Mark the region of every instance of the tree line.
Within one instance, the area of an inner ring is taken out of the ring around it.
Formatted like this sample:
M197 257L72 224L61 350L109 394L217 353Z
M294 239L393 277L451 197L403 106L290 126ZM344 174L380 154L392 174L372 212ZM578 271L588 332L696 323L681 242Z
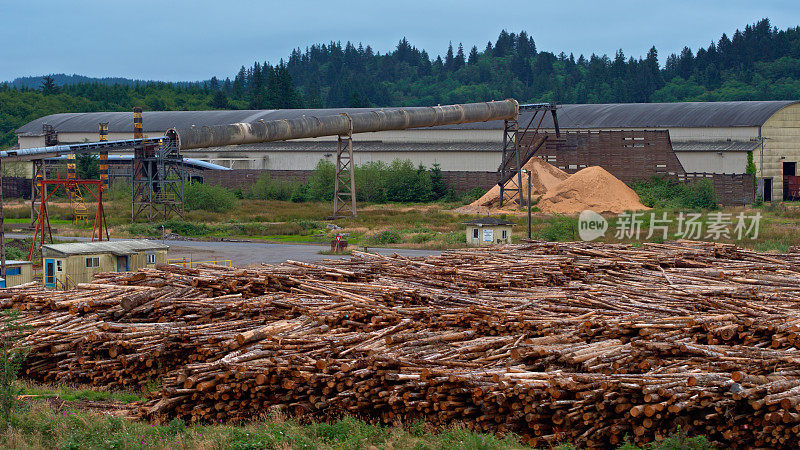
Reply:
M293 50L288 58L275 64L256 62L223 79L215 77L205 82L82 82L60 86L52 76L45 77L38 89L8 83L0 84L0 148L15 144L14 130L29 121L48 114L61 112L128 111L135 105L151 110L251 109L358 107L443 104L513 98L526 102L592 103L800 99L800 26L779 30L764 19L695 50L685 47L681 52L669 55L661 67L656 47L640 58L627 57L620 49L613 57L593 54L588 56L540 51L529 33L501 31L497 39L481 47L450 44L445 55L434 57L403 38L392 51L383 54L361 44L333 42Z

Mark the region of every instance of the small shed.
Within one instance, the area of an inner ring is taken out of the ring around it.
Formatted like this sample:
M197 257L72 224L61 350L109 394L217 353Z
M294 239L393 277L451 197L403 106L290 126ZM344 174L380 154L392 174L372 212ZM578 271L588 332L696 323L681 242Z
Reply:
M466 241L469 245L476 246L483 246L497 244L511 243L512 232L513 224L515 223L492 217L487 216L463 223L466 225Z
M51 244L42 246L43 267L44 273L43 279L45 287L64 288L91 281L95 274L102 272L124 272L133 271L146 267L154 267L159 263L166 263L168 246L158 242L144 239L138 240L124 240L77 243Z
M5 279L0 278L0 287L2 288L11 287L27 283L32 281L33 272L32 267L32 261L16 260L6 260L6 274Z

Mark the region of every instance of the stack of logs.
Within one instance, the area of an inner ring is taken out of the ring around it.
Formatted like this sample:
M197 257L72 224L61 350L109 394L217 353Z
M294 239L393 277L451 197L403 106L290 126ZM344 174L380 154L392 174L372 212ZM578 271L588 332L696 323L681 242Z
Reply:
M24 371L29 378L52 382L80 382L108 388L136 388L161 380L161 387L141 409L142 415L159 423L178 416L192 422L247 420L274 407L304 418L322 420L347 414L382 423L407 423L421 418L437 426L459 421L479 431L517 433L530 445L543 446L565 441L586 447L619 444L627 434L639 445L664 437L679 427L690 434L703 434L723 446L799 446L800 435L800 254L764 254L722 244L683 242L633 246L585 243L540 243L448 252L423 259L357 253L351 259L317 264L295 262L245 269L211 266L190 269L167 265L130 274L99 274L94 281L67 292L53 292L29 285L0 292L0 305L21 310L32 332L20 345L31 350Z

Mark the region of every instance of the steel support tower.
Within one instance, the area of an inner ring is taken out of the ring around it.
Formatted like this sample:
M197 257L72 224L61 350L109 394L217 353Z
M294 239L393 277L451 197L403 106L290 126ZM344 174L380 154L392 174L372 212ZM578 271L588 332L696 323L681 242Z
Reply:
M186 177L184 164L178 148L177 136L173 133L172 137L168 136L157 143L144 144L135 146L131 172L132 194L132 222L142 218L150 222L157 221L164 221L174 214L183 219L184 211L184 182ZM134 139L143 139L143 134L142 108L134 108Z
M353 144L352 135L338 137L336 164L336 171L334 183L334 204L333 208L334 212L333 217L335 218L350 215L354 217L357 215L356 202L355 175L355 169L353 157Z
M39 216L40 198L41 181L46 179L46 172L44 159L38 158L32 160L31 204L30 208L31 210L30 227L33 228L36 224ZM45 147L49 147L58 145L58 136L53 126L48 124L43 124L42 129L45 143Z
M523 206L522 168L544 141L540 140L537 145L536 137L542 122L547 112L551 113L555 130L556 136L560 137L560 130L556 110L558 106L554 103L519 105L519 111L534 111L524 130L520 132L518 120L514 119L505 120L504 125L502 156L501 164L498 170L498 184L500 189L499 206L501 207L507 202L516 201L519 206ZM540 112L542 113L533 134L525 155L520 155L520 149L532 124Z

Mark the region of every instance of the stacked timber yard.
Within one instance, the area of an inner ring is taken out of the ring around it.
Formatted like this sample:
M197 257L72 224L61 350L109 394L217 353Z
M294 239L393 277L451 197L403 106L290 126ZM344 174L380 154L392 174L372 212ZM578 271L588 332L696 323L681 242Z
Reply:
M646 243L639 247L619 244L537 243L453 251L422 259L357 253L350 259L313 264L290 261L280 265L243 269L208 265L191 269L165 265L132 273L98 274L93 281L66 292L49 291L31 284L0 292L3 307L20 310L31 332L19 345L31 350L22 371L27 378L45 382L80 383L110 389L134 389L161 378L162 384L138 410L139 416L160 424L179 417L192 423L247 420L275 408L304 420L325 420L350 414L374 423L407 424L420 419L441 427L460 422L473 429L501 434L514 432L530 445L545 446L568 442L583 447L610 447L628 438L641 445L680 429L692 435L701 434L723 447L797 447L800 434L800 253L764 254L728 245L696 242Z

